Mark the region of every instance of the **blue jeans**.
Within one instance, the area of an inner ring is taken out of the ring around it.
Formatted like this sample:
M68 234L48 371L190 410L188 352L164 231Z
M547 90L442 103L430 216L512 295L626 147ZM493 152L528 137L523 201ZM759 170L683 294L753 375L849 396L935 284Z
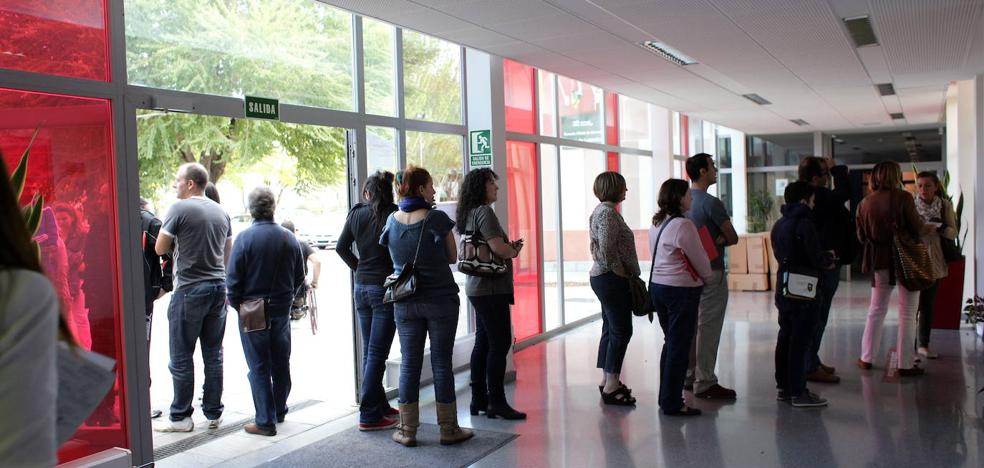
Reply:
M173 293L168 309L170 362L169 367L172 375L174 394L170 410L170 420L177 421L193 415L194 381L195 377L193 355L197 341L201 341L205 380L203 388L202 410L208 419L219 419L224 408L221 402L223 387L223 354L222 343L224 335L226 319L225 296L226 289L222 280L195 283L179 289Z
M354 288L354 301L359 320L363 349L363 379L360 400L360 423L377 423L390 408L382 382L387 357L391 348L396 329L394 318L393 304L383 304L384 287L377 285L366 285L356 284Z
M629 342L633 333L631 306L631 297L628 280L610 272L597 276L590 277L590 282L592 289L600 301L602 309L602 334L600 339L597 363L597 367L603 369L607 373L620 374Z
M825 270L821 272L819 287L818 307L816 320L817 322L808 343L809 347L806 353L805 372L808 374L815 372L819 367L821 363L819 352L823 335L828 321L833 298L838 288L840 279L840 267L833 270Z
M775 377L778 389L785 390L786 394L793 397L798 396L806 389L806 356L810 349L810 341L816 328L820 304L816 301L804 301L787 299L777 295L776 300L778 315L779 329L775 354Z
M459 300L454 297L446 299L436 299L434 303L396 303L394 309L395 320L400 340L402 357L400 377L399 396L400 403L413 403L419 401L420 378L426 337L430 336L430 351L436 401L440 403L450 403L456 401L452 363L452 357L459 312Z
M248 375L255 411L255 424L263 429L275 429L276 422L283 419L287 412L286 402L291 388L290 364L291 338L289 308L277 311L269 311L270 321L270 329L251 332L243 332L240 326L240 336L249 371Z
M697 325L699 305L703 287L677 287L651 283L650 294L659 316L659 322L665 336L660 361L659 405L664 411L671 412L680 410L684 405L682 394L689 361L689 353Z

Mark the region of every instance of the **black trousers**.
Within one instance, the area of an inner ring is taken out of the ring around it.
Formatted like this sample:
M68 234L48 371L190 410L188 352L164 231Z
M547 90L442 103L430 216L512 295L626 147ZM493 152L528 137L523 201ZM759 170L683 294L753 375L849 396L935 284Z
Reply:
M932 327L934 306L938 290L941 280L937 280L931 287L920 292L918 311L918 342L920 347L928 347L930 342L930 338Z
M500 399L504 400L504 377L506 365L506 357L512 345L510 304L514 301L511 294L482 296L468 296L476 312L476 332L474 346L471 357L471 382L480 388L487 386L490 401L496 402Z
M806 355L810 348L811 338L817 323L819 312L819 306L818 301L801 301L776 297L776 303L778 310L779 329L775 354L775 377L778 388L784 390L791 396L798 396L806 389Z

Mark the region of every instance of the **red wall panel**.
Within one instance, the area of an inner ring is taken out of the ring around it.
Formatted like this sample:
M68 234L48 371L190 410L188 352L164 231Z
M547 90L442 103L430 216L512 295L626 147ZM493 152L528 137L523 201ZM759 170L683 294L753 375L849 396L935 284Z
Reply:
M535 107L534 91L536 83L535 78L535 69L527 65L509 60L504 60L503 64L504 74L504 91L506 131L532 134L536 132L536 123L537 113Z
M4 68L104 81L110 81L108 35L106 9L106 0L6 0L0 3L0 50L0 68Z
M540 255L540 215L537 201L539 200L537 152L536 144L527 142L506 141L507 165L508 207L509 212L508 231L510 240L525 239L525 245L519 256L513 261L514 273L515 304L512 310L513 327L516 339L521 340L537 335L543 331L540 308L542 292L541 288L542 262Z

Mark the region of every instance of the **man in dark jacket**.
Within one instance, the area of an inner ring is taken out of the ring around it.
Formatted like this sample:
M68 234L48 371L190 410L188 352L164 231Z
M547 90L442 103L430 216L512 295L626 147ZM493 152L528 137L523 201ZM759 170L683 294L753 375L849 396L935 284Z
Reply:
M148 209L148 200L140 197L140 211L141 221L143 264L145 299L145 323L147 343L149 350L151 339L153 314L154 310L154 302L172 289L173 281L171 277L172 271L171 254L160 255L156 254L155 245L163 223ZM151 410L151 418L161 417L162 410Z
M780 400L789 402L795 407L811 407L826 406L827 401L807 389L804 369L811 336L815 329L819 313L819 302L822 291L823 275L819 272L832 268L834 264L833 253L823 250L817 231L812 210L814 203L814 188L806 182L798 181L787 186L784 195L786 203L781 210L783 217L774 225L771 235L772 245L779 264L776 280L775 302L779 313L779 330L775 355L776 370L775 375ZM786 298L784 277L791 270L807 269L820 277L815 300Z
M298 243L293 234L274 222L275 197L268 187L257 187L248 196L249 211L254 219L253 225L239 234L232 249L227 272L226 282L229 304L240 313L244 300L257 298L264 299L267 329L245 332L240 319L240 335L249 371L248 375L256 412L255 422L245 425L244 430L253 435L276 436L276 423L282 423L287 412L286 402L291 386L289 362L291 348L290 309L295 293L304 282L303 257Z
M807 183L815 190L814 220L824 250L833 251L836 258L837 266L850 265L856 256L858 248L855 232L854 218L845 204L851 199L851 186L847 166L837 165L832 158L823 158L812 156L803 159L800 163L798 170L799 181ZM816 382L837 383L841 380L835 373L835 368L822 364L818 353L829 316L832 300L839 286L840 268L822 271L822 276L817 323L810 340L806 360L807 380ZM833 175L834 189L827 188Z

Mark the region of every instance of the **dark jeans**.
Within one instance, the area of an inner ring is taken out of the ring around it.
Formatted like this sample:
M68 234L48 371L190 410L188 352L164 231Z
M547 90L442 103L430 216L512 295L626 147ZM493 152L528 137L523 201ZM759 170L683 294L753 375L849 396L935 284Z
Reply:
M287 414L286 402L291 388L290 366L291 338L289 308L278 311L270 311L270 329L251 332L243 332L240 326L240 336L249 371L248 376L255 409L255 424L265 429L275 429L276 422Z
M659 322L665 337L660 360L660 373L659 406L666 411L677 411L685 405L682 394L689 361L689 352L696 329L700 299L703 287L679 287L655 284L650 284L650 294L659 316Z
M833 298L838 288L840 280L840 267L833 270L825 271L821 271L818 300L817 321L812 335L809 342L809 347L806 356L806 365L805 372L808 374L815 372L819 367L821 363L819 352L823 336L828 320Z
M396 329L393 305L383 303L384 288L379 285L364 285L356 284L354 288L355 305L359 320L363 349L363 377L360 400L360 423L377 423L390 408L382 382L385 369L385 363L391 348Z
M786 391L789 396L799 396L806 388L805 356L809 349L809 342L816 326L819 305L818 301L803 301L793 300L777 297L776 302L778 313L779 330L775 354L775 377L778 388Z
M589 278L591 287L601 303L603 324L596 367L604 369L606 373L620 373L628 345L633 333L632 325L631 298L628 280L611 272Z
M505 402L504 377L506 366L506 359L512 344L510 305L513 301L512 295L506 294L468 297L474 307L476 316L476 332L474 346L471 357L471 382L480 388L485 389L497 403Z
M931 287L920 292L918 315L918 342L919 346L928 348L930 341L932 326L934 306L938 290L941 280L937 280Z
M223 280L196 283L182 288L173 293L168 309L170 361L169 368L172 375L174 394L170 410L170 419L175 422L193 414L194 380L195 376L193 356L197 342L201 341L205 380L203 388L202 410L208 419L218 419L224 410L221 400L223 389L223 354L222 343L224 335L226 319L225 296L226 289Z
M435 303L396 303L394 309L395 320L400 339L402 359L400 375L399 398L400 403L413 403L419 400L420 379L426 338L430 337L430 351L436 401L442 403L450 403L456 401L452 365L452 356L459 311L459 302L456 296L445 299L435 299Z

